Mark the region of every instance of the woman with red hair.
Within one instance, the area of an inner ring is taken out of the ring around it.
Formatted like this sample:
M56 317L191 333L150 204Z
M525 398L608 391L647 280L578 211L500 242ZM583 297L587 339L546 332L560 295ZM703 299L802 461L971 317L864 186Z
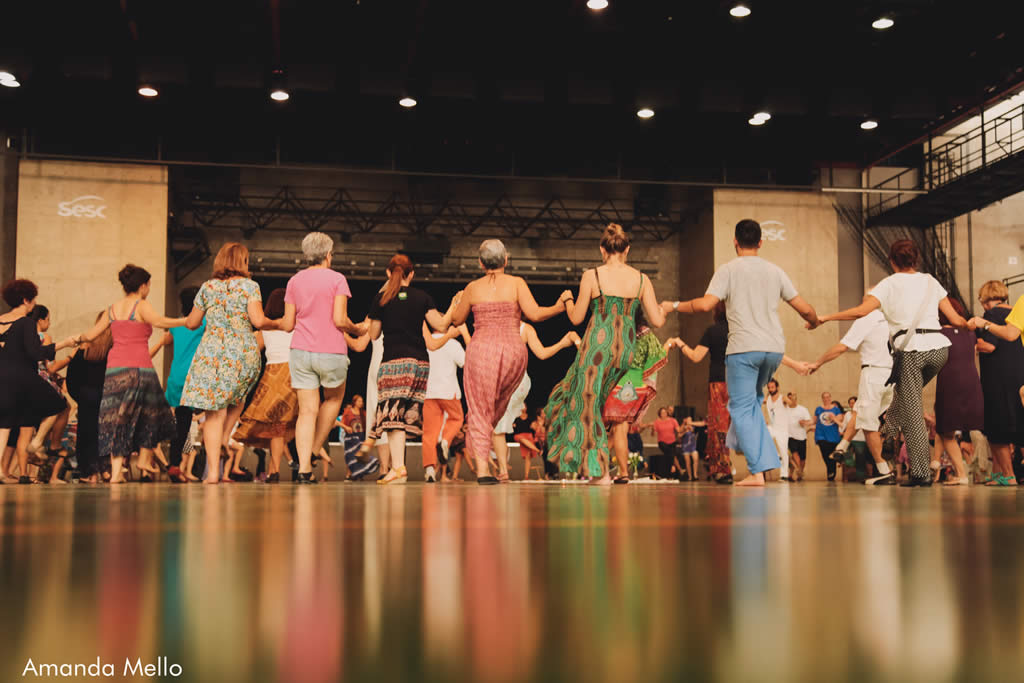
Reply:
M375 440L386 435L391 456L391 469L377 484L406 483L408 476L405 461L406 436L420 437L422 433L422 414L429 374L429 359L423 333L423 320L436 331L443 332L449 328L457 296L446 314L440 315L430 294L410 286L414 276L414 265L407 255L397 254L390 260L387 270L388 282L374 299L368 315L370 339L376 339L384 334L384 345L377 386L378 400L372 434L367 436Z
M961 431L967 437L972 430L981 430L984 426L984 399L980 379L976 365L976 348L977 338L974 331L955 328L946 315L940 311L939 318L943 334L950 342L948 360L937 376L935 407L937 433L947 454L953 462L957 472L956 478L946 481L947 485L968 485L968 480L959 443L955 437L955 431ZM966 317L966 310L957 299L949 299L950 304L959 316ZM934 461L930 464L933 470L939 468L939 463Z

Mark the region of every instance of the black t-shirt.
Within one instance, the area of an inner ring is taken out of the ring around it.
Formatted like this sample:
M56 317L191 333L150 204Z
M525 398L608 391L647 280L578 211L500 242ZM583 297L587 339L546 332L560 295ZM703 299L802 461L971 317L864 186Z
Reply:
M720 382L725 382L725 359L728 340L728 324L725 320L715 323L707 328L700 340L699 345L707 347L709 351L710 362L709 373L709 383Z
M424 361L429 361L427 350L422 334L422 326L427 312L436 308L434 301L427 293L415 288L409 287L401 289L394 299L384 306L380 305L381 292L376 295L367 317L381 321L384 344L382 363L401 358L411 358Z
M518 418L514 421L513 430L513 435L526 434L532 434L532 430L530 426L530 422L528 419Z

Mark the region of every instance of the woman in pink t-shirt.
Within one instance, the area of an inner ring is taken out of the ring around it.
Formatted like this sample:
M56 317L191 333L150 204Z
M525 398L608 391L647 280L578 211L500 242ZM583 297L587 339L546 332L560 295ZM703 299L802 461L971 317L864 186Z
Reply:
M344 396L349 362L345 332L357 337L366 335L366 323L355 324L348 318L347 303L351 293L345 276L331 269L334 241L324 233L312 232L302 240L303 255L308 266L290 279L286 288L284 317L281 322L281 330L294 331L288 363L293 387L298 395L299 412L295 430L295 440L299 463L298 483L313 483L311 455L323 446L339 414ZM324 390L324 402L320 403L320 388Z
M669 408L660 408L658 419L654 421L653 426L662 455L658 456L652 456L650 469L653 475L659 478L668 478L675 454L675 445L680 427L677 421L669 415Z

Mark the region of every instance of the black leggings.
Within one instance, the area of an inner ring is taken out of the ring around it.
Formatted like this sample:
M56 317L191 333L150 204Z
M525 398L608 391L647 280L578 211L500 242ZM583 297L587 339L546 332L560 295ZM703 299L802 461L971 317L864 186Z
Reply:
M827 480L832 481L835 479L837 471L837 463L831 457L839 443L818 440L816 443L820 451L827 470Z
M176 467L180 467L181 462L185 445L188 439L192 421L193 409L189 407L179 406L174 409L176 424L176 433L170 444L170 450L168 454L168 461L170 466Z
M102 390L83 389L76 398L78 402L78 423L76 445L76 455L78 464L79 476L86 479L99 471L99 460L98 445L100 404L102 399Z
M650 469L652 474L660 478L669 478L671 475L671 469L674 463L674 458L676 454L676 449L674 443L659 442L658 445L663 454L651 456Z

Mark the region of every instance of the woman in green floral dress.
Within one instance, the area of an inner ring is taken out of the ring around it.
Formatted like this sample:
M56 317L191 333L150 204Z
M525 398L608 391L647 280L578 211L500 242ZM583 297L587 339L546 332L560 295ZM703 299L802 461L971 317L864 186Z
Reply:
M608 473L609 441L602 414L605 402L621 378L630 369L637 337L635 323L637 308L641 305L651 327L660 328L666 320L649 279L626 263L630 240L620 226L610 223L602 238L600 248L604 265L583 273L578 300L567 304L568 317L576 325L582 324L590 302L592 316L575 361L562 381L553 389L544 412L548 427L549 460L558 464L562 472L581 472L597 480L598 485L612 483Z

